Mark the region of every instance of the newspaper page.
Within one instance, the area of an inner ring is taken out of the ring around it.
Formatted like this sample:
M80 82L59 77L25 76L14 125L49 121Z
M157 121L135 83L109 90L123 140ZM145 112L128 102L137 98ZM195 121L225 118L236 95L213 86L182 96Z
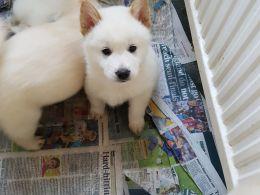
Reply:
M158 56L160 67L160 75L158 85L156 91L157 96L163 99L164 101L177 116L191 133L201 133L210 130L211 126L206 113L203 99L200 93L197 89L194 83L184 69L170 48L163 44L153 44L154 50Z
M207 155L210 160L210 158L209 153L205 139L204 135L203 134L203 133L193 133L190 135L192 140L198 144L196 145L199 145L202 149L204 151L205 155Z
M107 142L111 144L115 144L121 148L122 164L123 172L126 177L126 184L128 188L133 194L138 193L138 189L143 189L152 194L182 194L184 191L196 194L202 194L194 182L179 163L174 159L174 155L172 151L168 149L166 142L163 140L150 117L147 115L145 118L146 123L143 132L138 137L131 133L130 129L128 127L128 121L127 117L128 105L126 104L122 106L108 111L109 114L108 119L109 139ZM182 179L182 184L178 181Z
M178 161L174 155L170 157L169 158L169 159L172 169L174 169L178 176L179 181L181 190L181 194L185 194L202 195L202 193L195 183L194 182L192 178Z
M174 169L168 168L140 168L142 169L130 170L126 170L125 169L124 174L134 182L138 184L144 188L149 194L176 194L180 194L179 184L174 180L178 177L173 177L173 174L175 174Z
M115 151L100 151L95 148L83 148L79 150L71 149L70 151L58 150L52 151L51 153L47 151L43 151L31 153L18 153L7 156L7 155L1 156L0 161L0 194L6 194L11 195L22 194L26 195L31 194L38 194L36 195L47 194L60 195L67 194L85 194L89 195L110 194L117 194L117 188L115 179L116 163Z
M199 147L197 143L192 140L189 132L187 129L173 112L172 112L164 101L158 97L154 96L153 99L156 105L158 105L158 109L166 115L164 116L170 119L168 120L174 121L175 127L165 131L165 128L159 130L162 135L167 139L167 144L173 151L180 163L187 171L191 176L202 192L204 194L220 194L218 195L226 194L226 190L225 186L222 181L215 169L211 163L209 158L205 155L204 151Z
M152 31L153 37L153 41L160 43L166 44L172 51L177 57L181 64L185 64L191 62L196 61L195 54L193 49L187 37L179 18L177 13L171 1L169 0L162 0L156 1L153 5L152 13L153 21Z
M192 140L191 133L207 131L209 127L202 100L193 82L185 72L177 58L166 45L158 44L154 44L154 48L159 58L160 68L161 68L159 81L157 89L153 98L153 102L150 105L150 110L154 121L161 135L165 138L168 145L173 151L181 165L183 165L203 193L204 194L226 194L226 189L218 174L205 153L195 140Z
M177 57L181 64L185 64L191 62L196 61L194 49L193 48L187 37L180 20L176 11L171 1L169 0L149 0L152 22L153 22L152 29L152 38L154 42L166 44L173 52ZM133 1L129 0L122 0L123 5L128 5Z
M128 187L133 189L133 182L137 184L145 190L151 195L162 194L166 193L168 191L174 191L174 195L180 193L180 189L178 180L178 176L176 175L175 170L171 168L167 153L164 152L162 148L163 142L159 134L150 117L146 116L145 120L146 122L144 130L138 138L132 133L128 127L128 121L127 117L128 105L124 105L114 109L110 109L108 122L109 136L108 136L110 144L115 144L121 148L121 159L123 174L128 178L127 183Z

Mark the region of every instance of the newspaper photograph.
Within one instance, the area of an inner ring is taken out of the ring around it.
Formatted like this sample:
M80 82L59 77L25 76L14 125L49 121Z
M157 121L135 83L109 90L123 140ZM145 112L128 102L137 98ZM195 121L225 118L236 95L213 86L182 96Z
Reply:
M62 103L55 106L46 108L38 129L36 135L42 137L46 140L43 146L43 149L63 148L67 148L85 146L95 146L99 145L99 136L98 122L88 116L88 111L89 105L84 97L84 94L79 94L79 95L68 100Z
M86 194L90 195L109 194L121 194L116 190L123 190L118 186L117 186L121 178L117 178L116 168L117 164L116 159L121 158L116 156L121 154L116 150L101 150L91 147L93 148L83 148L80 150L71 149L70 151L66 150L56 150L49 153L48 150L31 153L26 153L22 152L17 154L6 155L0 159L0 194L6 194L10 195L15 194L51 194L55 195L72 194Z

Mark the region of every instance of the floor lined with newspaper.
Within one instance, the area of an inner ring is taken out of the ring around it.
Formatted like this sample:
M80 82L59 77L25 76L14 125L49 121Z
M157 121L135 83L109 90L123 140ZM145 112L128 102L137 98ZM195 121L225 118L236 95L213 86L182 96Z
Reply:
M140 194L163 195L195 195L204 194L225 195L226 191L217 153L212 135L212 131L204 99L197 87L183 65L196 61L195 55L191 44L186 35L175 8L170 0L150 0L153 25L152 29L153 37L153 47L158 57L158 62L160 66L160 76L159 83L147 110L145 129L139 137L132 134L128 127L127 111L128 107L127 103L117 108L108 108L106 117L97 121L89 117L89 104L83 91L71 98L61 103L44 108L44 113L40 121L36 135L42 137L46 140L41 151L34 152L24 151L9 140L0 132L0 194L38 194L78 194L97 195L101 194L112 195L136 195ZM129 4L129 0L121 0L125 5ZM112 0L103 0L103 2L112 2Z

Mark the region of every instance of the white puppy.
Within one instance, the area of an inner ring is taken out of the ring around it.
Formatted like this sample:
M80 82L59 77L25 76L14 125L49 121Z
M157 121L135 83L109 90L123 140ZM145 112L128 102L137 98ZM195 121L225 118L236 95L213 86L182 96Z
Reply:
M52 104L66 99L73 95L83 86L85 70L84 69L84 58L81 46L82 35L80 34L79 17L79 5L77 10L67 16L62 18L56 22L42 25L35 27L29 28L16 35L1 45L0 76L0 127L4 132L8 136L19 145L27 149L35 150L40 148L41 140L34 136L41 113L41 107ZM3 31L1 31L0 40L3 40Z
M79 2L79 0L15 0L13 3L11 22L14 25L18 25L12 27L13 32L18 32L24 29L25 28L32 26L40 25L49 22L53 22L57 20L61 17L66 15L71 12L71 10L78 6Z
M97 116L103 115L106 103L111 106L117 106L129 100L129 127L135 133L139 133L142 129L144 125L144 118L145 110L150 99L157 80L158 69L154 52L151 46L149 28L151 24L148 4L146 0L135 0L129 8L121 6L116 6L97 10L90 2L86 0L82 3L81 10L81 28L82 32L85 37L83 45L86 63L86 73L85 90L90 101L91 105L91 112Z

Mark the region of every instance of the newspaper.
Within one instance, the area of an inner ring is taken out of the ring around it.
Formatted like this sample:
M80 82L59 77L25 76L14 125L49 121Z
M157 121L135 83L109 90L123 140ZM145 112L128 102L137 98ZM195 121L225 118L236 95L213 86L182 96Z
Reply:
M192 177L197 185L199 187L203 194L226 194L226 188L218 174L211 163L209 158L208 158L200 147L198 147L198 144L192 140L189 132L186 128L177 117L169 108L160 98L154 97L154 102L158 105L159 109L163 110L165 113L165 117L169 118L172 121L176 122L174 127L171 128L171 130L160 129L160 133L167 139L167 144L173 151L180 163Z
M109 127L109 143L115 144L121 148L121 158L123 173L128 179L128 186L131 186L131 182L134 182L139 185L150 194L154 195L157 194L163 194L171 190L178 194L180 190L177 174L176 174L174 169L172 169L169 161L167 153L164 152L161 146L163 145L163 141L158 133L158 132L150 118L146 117L146 122L144 130L138 138L134 135L133 135L128 127L128 122L127 115L122 113L127 113L128 105L123 106L115 109L111 109L108 113L109 113L108 127Z
M173 174L175 174L174 169L168 168L141 168L143 169L132 170L128 170L124 171L125 175L133 181L140 185L141 186L150 194L160 194L164 195L172 193L173 194L180 194L180 190L178 182L176 179L178 177L174 177Z
M115 160L114 151L97 151L90 149L85 149L74 152L73 150L69 151L53 151L51 153L39 152L19 155L12 154L12 156L0 159L1 169L0 194L91 194L95 195L104 194L116 194L116 186L113 179L115 172Z
M12 4L12 0L0 0L0 10L3 9L9 9L10 8Z
M152 22L153 22L152 29L152 33L153 37L152 38L154 42L166 44L173 52L177 57L181 64L185 64L191 62L196 61L195 53L193 48L186 35L180 20L176 11L171 1L172 0L149 0ZM133 0L121 0L124 5L129 5Z
M163 99L164 101L170 108L178 117L191 133L199 133L207 131L212 127L207 119L207 113L205 110L204 103L202 97L200 93L197 89L194 83L189 76L185 71L178 59L173 53L170 48L163 44L153 44L155 50L158 56L159 61L160 65L160 77L156 93L159 97Z
M186 35L179 18L177 13L171 1L169 0L160 0L154 2L152 12L153 22L152 31L153 37L153 41L156 42L166 44L173 52L177 57L181 64L185 64L191 62L196 61L195 54L193 49Z
M133 191L133 194L138 193L138 188L144 189L151 194L181 194L186 190L193 192L191 193L201 194L200 190L198 189L196 185L180 164L174 159L174 155L172 151L168 149L166 142L162 138L150 117L148 115L144 118L146 122L144 130L138 138L132 134L128 127L128 122L127 115L128 105L127 104L114 109L110 109L108 113L109 113L108 125L109 129L109 143L117 144L121 147L122 165L124 175L127 176L127 180L126 184L129 191ZM172 174L161 174L167 172ZM153 176L157 174L157 178ZM182 179L182 183L178 182Z
M206 156L210 159L209 153L205 139L204 134L202 133L194 133L190 135L192 140L198 144L196 145L199 145L204 152Z
M149 106L152 117L160 133L166 140L167 145L171 149L182 166L186 169L202 192L204 194L226 194L226 190L225 186L205 153L207 153L206 149L203 151L201 146L192 138L191 133L207 131L209 127L202 99L193 82L185 72L177 58L166 45L160 44L154 44L154 48L158 56L160 65L160 77L157 89Z

